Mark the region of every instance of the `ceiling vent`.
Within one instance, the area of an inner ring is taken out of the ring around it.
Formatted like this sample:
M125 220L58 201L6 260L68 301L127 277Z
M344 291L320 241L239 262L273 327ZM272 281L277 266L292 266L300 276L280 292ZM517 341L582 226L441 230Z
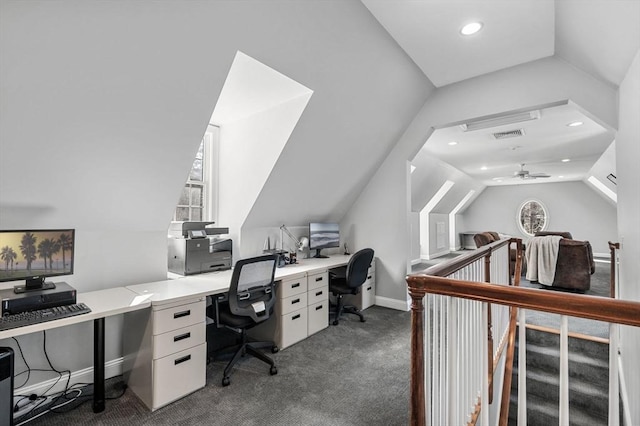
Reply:
M499 132L493 133L493 137L498 140L501 139L511 138L516 137L520 137L525 135L524 129L514 129L516 130L512 130L501 132Z
M511 124L540 119L540 111L538 110L531 111L511 114L492 116L488 118L477 120L460 125L461 129L465 132Z

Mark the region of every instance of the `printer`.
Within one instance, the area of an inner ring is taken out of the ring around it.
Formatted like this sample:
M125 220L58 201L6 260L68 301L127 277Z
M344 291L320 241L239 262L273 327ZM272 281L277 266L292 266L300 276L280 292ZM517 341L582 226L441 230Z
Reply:
M220 237L229 232L228 228L222 228L212 227L214 222L183 221L170 223L168 238L168 270L179 275L189 275L221 270L230 269L232 265L232 239Z

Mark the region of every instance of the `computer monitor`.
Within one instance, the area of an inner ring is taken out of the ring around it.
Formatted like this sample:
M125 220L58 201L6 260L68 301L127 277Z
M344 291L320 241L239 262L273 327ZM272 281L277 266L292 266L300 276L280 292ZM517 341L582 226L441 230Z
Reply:
M310 250L316 250L316 254L312 257L319 258L324 258L329 257L321 255L321 250L327 248L339 247L340 245L339 225L336 223L309 223L309 246Z
M17 293L36 290L43 290L55 288L55 283L45 282L46 278L57 276L73 274L74 262L75 229L52 229L50 230L0 230L0 282L25 280L27 284L15 286L13 290Z

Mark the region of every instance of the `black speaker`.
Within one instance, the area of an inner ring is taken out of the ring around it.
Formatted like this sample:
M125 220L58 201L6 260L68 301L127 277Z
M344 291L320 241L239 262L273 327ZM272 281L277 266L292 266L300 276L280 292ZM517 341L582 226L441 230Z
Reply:
M13 378L14 370L14 353L12 349L8 347L0 347L0 426L13 426L13 390L14 382Z

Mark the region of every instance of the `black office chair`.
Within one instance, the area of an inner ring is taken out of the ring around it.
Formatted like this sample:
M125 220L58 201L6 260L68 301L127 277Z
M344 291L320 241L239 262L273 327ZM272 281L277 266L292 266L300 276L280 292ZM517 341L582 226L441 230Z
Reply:
M217 315L216 322L218 327L224 327L240 334L240 343L233 357L226 366L223 374L222 385L227 387L230 383L230 375L233 367L243 355L249 354L270 365L270 375L277 375L277 368L273 360L257 349L270 348L273 353L278 352L278 347L272 342L268 341L258 342L248 341L247 330L268 319L273 311L275 300L274 276L277 259L277 255L265 255L237 261L233 271L228 297L228 302L216 302L216 309Z
M370 248L365 248L355 253L344 268L338 268L330 272L329 281L329 288L331 292L337 298L335 317L332 325L338 325L340 317L344 313L350 313L359 316L361 322L365 322L365 319L361 312L355 306L343 304L343 295L351 294L355 295L359 293L361 287L366 281L368 274L368 270L373 260L374 254L374 250Z

